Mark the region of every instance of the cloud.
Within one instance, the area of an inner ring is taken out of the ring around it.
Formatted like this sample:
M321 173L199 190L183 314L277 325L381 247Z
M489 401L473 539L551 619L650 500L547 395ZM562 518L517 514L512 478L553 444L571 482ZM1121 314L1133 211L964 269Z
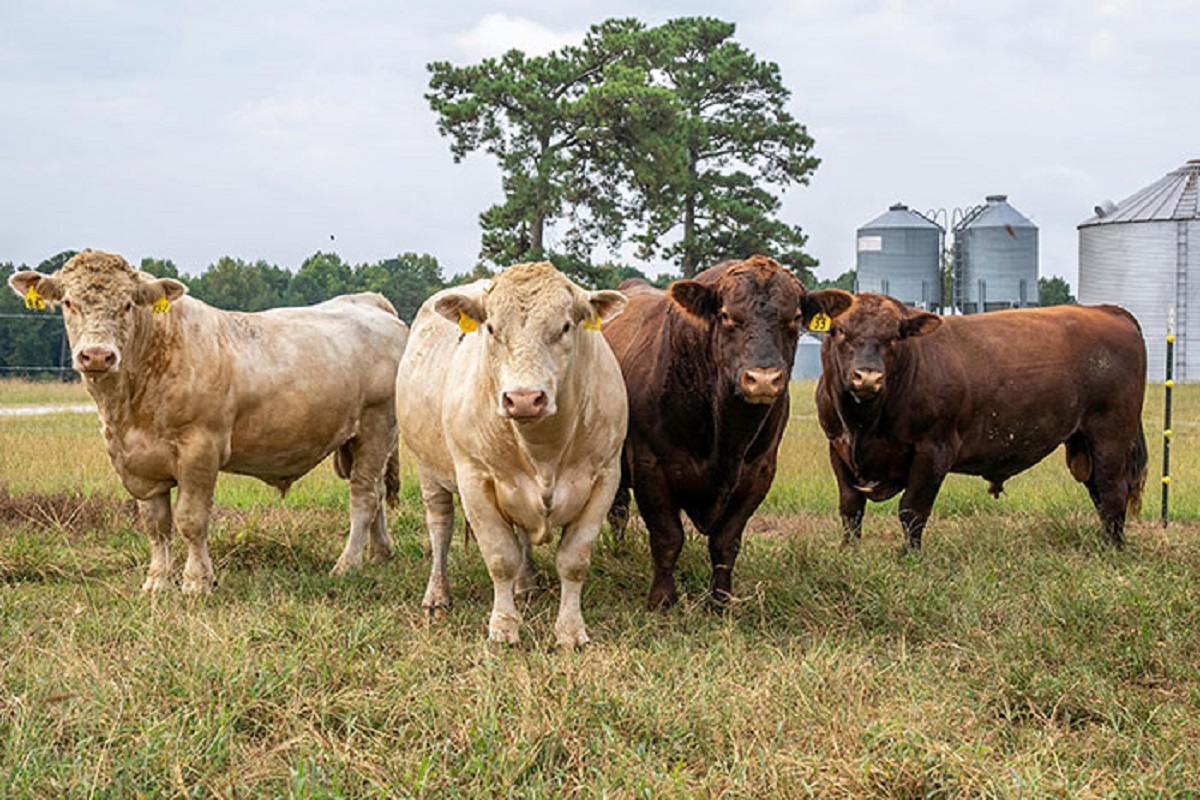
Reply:
M502 13L491 13L484 16L474 28L455 38L455 42L462 50L465 57L474 60L499 56L512 49L522 50L526 55L542 55L566 45L578 43L583 39L584 32L581 28L557 31L523 18L509 16Z

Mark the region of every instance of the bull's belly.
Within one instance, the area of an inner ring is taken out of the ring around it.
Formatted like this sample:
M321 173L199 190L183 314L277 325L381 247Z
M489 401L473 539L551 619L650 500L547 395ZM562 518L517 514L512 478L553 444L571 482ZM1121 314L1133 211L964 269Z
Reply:
M337 448L325 443L320 447L288 447L273 451L234 451L221 467L221 471L258 478L268 483L292 482L312 470L332 453Z

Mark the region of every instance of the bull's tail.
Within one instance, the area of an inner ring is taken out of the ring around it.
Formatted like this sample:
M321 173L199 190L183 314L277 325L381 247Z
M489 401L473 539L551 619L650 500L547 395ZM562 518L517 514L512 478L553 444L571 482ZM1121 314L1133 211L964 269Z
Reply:
M385 495L387 503L391 508L395 509L399 507L400 503L399 495L400 483L399 460L399 447L393 449L386 464L384 477L385 487Z
M1139 429L1135 440L1131 445L1129 457L1129 489L1127 505L1127 516L1136 517L1141 512L1142 497L1148 470L1148 454L1143 427L1139 422Z

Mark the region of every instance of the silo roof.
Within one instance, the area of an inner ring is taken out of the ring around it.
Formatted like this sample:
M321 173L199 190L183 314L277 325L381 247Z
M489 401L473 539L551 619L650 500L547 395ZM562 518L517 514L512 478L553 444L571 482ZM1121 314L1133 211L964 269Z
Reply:
M910 209L903 204L898 203L891 205L888 211L875 219L861 226L860 229L894 228L926 228L942 230L941 226L923 215Z
M1115 223L1200 219L1197 203L1197 185L1200 174L1200 159L1193 159L1160 179L1126 198L1117 204L1106 203L1096 207L1097 214L1080 223L1078 227Z
M1008 203L1006 195L995 194L986 196L986 205L980 207L973 213L967 216L957 229L995 227L1008 229L1017 228L1036 228L1035 224Z

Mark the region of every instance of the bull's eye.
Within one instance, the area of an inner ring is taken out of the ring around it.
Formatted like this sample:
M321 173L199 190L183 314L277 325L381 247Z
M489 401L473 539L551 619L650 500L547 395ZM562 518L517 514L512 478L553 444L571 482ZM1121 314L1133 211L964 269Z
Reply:
M571 327L571 323L569 321L564 323L561 331L561 335L564 336L570 331Z
M62 301L62 305L64 309L69 312L73 312L74 308L72 301L65 297Z
M739 322L732 316L722 309L718 314L718 320L725 328L736 328Z
M131 301L127 301L123 306L121 310L122 315L126 314L133 308L133 304Z
M494 335L495 333L494 327L491 323L487 323L486 326L487 333L490 335Z

